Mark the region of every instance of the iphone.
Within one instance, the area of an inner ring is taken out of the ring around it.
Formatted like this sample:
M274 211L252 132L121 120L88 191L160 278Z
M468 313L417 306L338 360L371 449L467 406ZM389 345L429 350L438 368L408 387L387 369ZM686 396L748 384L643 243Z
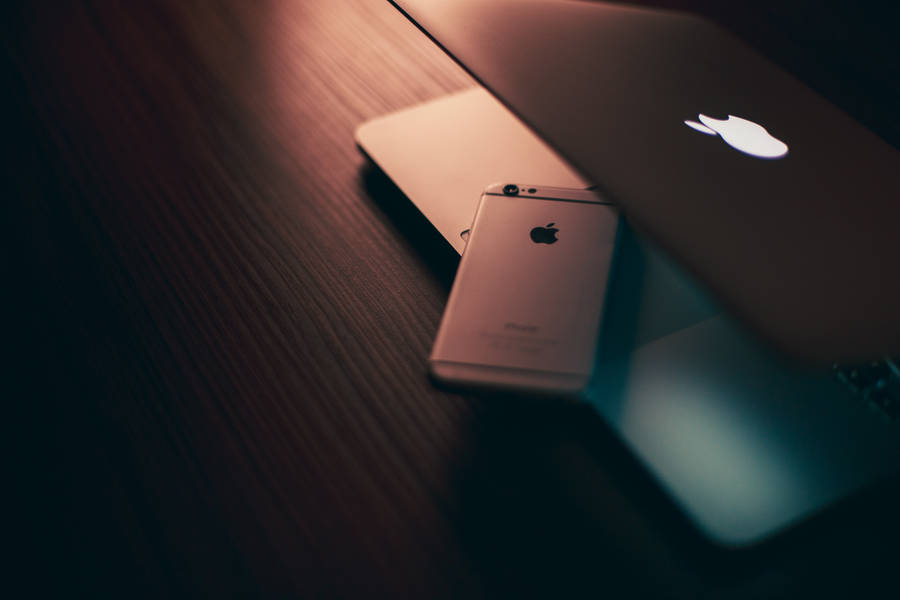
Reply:
M429 360L430 374L442 384L498 388L529 393L571 395L583 389L590 379L619 222L618 210L594 191L507 183L488 186L482 196Z

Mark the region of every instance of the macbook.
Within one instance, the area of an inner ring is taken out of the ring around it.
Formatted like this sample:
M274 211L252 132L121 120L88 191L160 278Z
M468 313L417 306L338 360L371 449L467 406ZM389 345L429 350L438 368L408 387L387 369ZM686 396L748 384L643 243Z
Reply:
M393 2L585 178L618 203L628 220L707 284L725 306L771 345L796 358L820 365L900 354L900 281L895 264L900 254L900 152L728 32L706 20L678 12L634 8L602 3L565 1L397 0Z
M900 186L898 152L714 25L683 14L579 2L495 2L404 0L395 3L484 84L523 122L544 174L597 185L617 202L631 225L620 235L598 356L586 401L592 404L694 525L714 542L738 548L764 540L876 482L895 476L900 463L900 369L890 357L899 339L898 286L889 257L900 256L894 235ZM470 221L476 195L461 203L454 194L439 201L448 219L437 227L459 252L458 232ZM436 196L414 182L409 164L437 165L420 155L404 168L379 163L378 148L370 154L421 208ZM540 182L536 171L510 173L510 180ZM364 148L384 146L361 129L358 139ZM504 177L485 171L480 188ZM807 361L804 367L785 359L784 351Z

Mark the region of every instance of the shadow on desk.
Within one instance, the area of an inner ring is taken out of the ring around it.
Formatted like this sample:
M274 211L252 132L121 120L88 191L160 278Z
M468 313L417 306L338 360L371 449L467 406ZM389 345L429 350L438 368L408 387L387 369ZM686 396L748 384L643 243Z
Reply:
M616 597L696 597L699 591L712 596L753 597L755 590L769 597L829 597L859 593L870 585L858 573L871 573L876 582L892 569L893 545L900 528L894 513L900 497L900 485L892 483L858 496L764 543L742 550L727 550L709 543L687 520L589 406L486 396L478 420L474 453L467 469L460 474L461 534L484 579L499 593L513 597L595 597L611 593Z
M459 261L459 256L431 223L377 165L367 159L359 174L359 179L362 190L366 195L382 212L387 217L399 239L403 240L409 251L420 258L448 295L452 284Z

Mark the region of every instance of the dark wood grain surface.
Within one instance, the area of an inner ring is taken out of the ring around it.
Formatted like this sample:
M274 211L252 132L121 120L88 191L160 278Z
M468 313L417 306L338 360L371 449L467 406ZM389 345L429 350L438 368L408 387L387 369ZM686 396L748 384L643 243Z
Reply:
M755 552L735 554L709 547L697 537L594 414L580 406L441 393L425 378L426 359L456 266L456 256L383 175L365 162L353 144L353 129L367 119L470 85L470 80L384 1L132 2L97 1L51 6L20 4L4 8L7 144L4 220L7 372L4 378L7 549L13 556L7 586L63 596L512 597L787 597L840 594L890 583L897 531L883 496L868 497ZM894 144L898 141L896 56L878 17L855 24L836 9L818 13L810 40L789 29L810 6L799 3L783 20L770 20L772 6L743 4L729 12L703 1L697 5L755 42ZM826 33L837 24L871 45L843 46ZM841 84L856 74L852 91Z

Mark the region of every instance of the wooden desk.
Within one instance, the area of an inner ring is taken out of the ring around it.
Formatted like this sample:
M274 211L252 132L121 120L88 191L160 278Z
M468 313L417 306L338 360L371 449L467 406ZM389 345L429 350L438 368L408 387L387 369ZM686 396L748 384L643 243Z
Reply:
M6 203L8 360L5 445L14 581L29 585L33 595L138 596L453 597L510 596L734 597L828 595L891 582L897 525L844 510L756 552L733 555L704 545L591 412L586 408L447 394L434 389L425 377L425 362L456 267L456 256L385 177L367 165L353 144L352 131L363 120L470 85L468 79L384 0L274 0L257 3L77 2L61 7L13 6L3 20L11 149ZM840 71L814 71L813 79L841 104L896 144L894 62L885 58L882 68L857 71L886 77L868 82L878 101L840 87ZM801 39L766 29L760 39L793 66L810 63ZM877 497L859 503L868 513L879 514ZM717 3L699 2L713 14Z

